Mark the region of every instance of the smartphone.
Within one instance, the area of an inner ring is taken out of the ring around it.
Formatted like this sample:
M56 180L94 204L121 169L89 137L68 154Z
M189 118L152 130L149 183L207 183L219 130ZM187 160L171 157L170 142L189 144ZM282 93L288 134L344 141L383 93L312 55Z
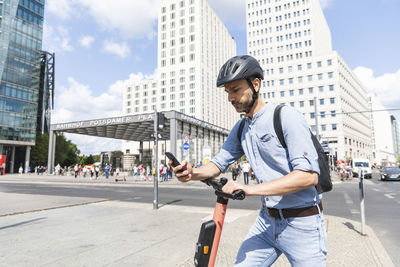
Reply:
M172 166L174 167L178 167L176 166L182 165L180 163L173 154L169 152L165 152L165 154L171 161L172 159ZM184 166L182 169L177 172L182 172L186 170L186 169Z

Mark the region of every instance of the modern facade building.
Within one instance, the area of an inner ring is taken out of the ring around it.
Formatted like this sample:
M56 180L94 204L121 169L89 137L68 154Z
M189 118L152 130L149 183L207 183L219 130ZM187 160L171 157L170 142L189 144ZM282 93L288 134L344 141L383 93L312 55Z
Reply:
M393 136L395 133L393 130L392 116L386 111L384 107L378 99L375 94L368 94L369 103L369 107L371 111L369 114L371 123L372 138L373 158L372 156L373 163L380 165L386 165L390 163L394 163L396 161L395 146L395 137Z
M400 155L400 138L398 126L398 123L396 119L392 114L390 118L391 118L392 132L393 140L394 152L396 160L398 160Z
M318 0L246 0L247 45L248 53L258 59L265 72L265 78L262 85L261 94L265 101L277 103L284 103L300 110L307 118L312 130L320 136L320 141L326 144L331 155L338 159L365 158L371 159L372 155L370 121L367 113L359 112L368 110L368 102L365 89L361 83L338 53L332 50L331 34Z
M205 0L164 0L161 4L158 27L158 79L133 83L127 87L124 93L124 114L139 114L152 112L157 109L157 111L166 111L173 110L229 130L240 117L235 110L227 100L227 96L223 89L216 88L216 80L219 69L229 57L236 55L236 43L226 28ZM178 132L178 138L183 142L188 141L196 144L193 139L204 138L194 130L189 129L188 125L183 125ZM190 158L195 161L199 161L203 156L202 148L193 145L186 156L178 152L179 158ZM128 150L136 154L138 147L133 144L124 143L122 151ZM164 144L168 150L169 143Z
M7 157L7 170L12 172L14 168L20 167L14 166L15 151L16 147L21 148L25 148L25 156L24 171L28 169L31 146L35 145L40 79L41 56L44 8L44 0L2 0L0 4L0 75L1 79L0 86L0 155Z

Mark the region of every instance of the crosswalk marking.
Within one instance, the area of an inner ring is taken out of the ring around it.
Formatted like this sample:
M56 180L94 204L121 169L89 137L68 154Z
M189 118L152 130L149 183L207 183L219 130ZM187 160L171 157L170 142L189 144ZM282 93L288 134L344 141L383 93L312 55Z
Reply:
M354 203L350 197L348 193L344 192L344 194L343 192L346 204L351 205L355 204Z

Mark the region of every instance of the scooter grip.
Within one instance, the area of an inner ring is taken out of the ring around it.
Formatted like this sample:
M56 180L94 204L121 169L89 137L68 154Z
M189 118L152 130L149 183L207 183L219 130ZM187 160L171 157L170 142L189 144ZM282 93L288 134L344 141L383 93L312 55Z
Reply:
M232 198L232 199L237 200L244 200L246 196L245 192L242 190L238 190L234 192L233 191Z

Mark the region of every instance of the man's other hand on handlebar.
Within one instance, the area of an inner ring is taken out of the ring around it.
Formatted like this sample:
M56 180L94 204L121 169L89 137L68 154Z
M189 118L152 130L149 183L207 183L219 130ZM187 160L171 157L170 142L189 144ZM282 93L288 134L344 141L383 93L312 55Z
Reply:
M223 186L222 191L229 194L233 194L233 192L240 190L244 191L246 196L249 196L250 194L249 190L249 186L242 184L232 180L228 180L228 182Z

